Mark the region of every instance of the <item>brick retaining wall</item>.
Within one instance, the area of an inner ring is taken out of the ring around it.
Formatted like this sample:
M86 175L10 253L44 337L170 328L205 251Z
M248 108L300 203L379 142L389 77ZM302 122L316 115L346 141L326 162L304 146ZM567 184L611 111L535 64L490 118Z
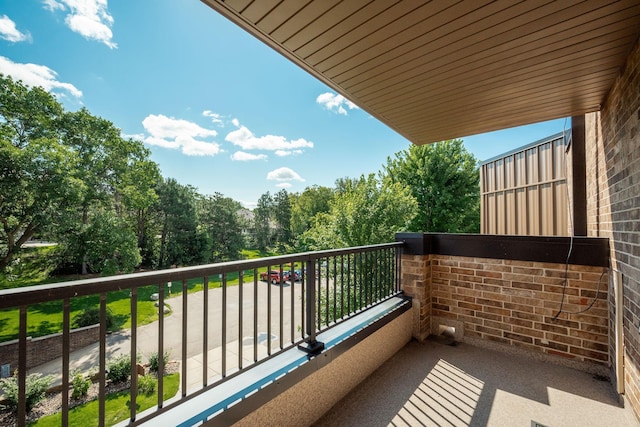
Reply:
M55 359L62 356L62 333L59 333L36 338L27 337L27 368L29 369ZM70 351L74 351L99 341L99 325L92 325L86 327L75 329L70 331ZM18 366L18 340L13 340L0 344L0 365L10 364L10 372L13 373Z

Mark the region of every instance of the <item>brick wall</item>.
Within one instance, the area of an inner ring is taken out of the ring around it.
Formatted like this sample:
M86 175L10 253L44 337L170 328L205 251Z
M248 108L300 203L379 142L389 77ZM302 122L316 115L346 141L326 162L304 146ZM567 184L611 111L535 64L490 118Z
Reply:
M621 272L623 286L625 363L625 395L640 418L640 333L638 329L640 325L640 111L640 43L636 43L600 111L586 116L587 182L587 198L588 232L590 236L606 237L611 239L611 260L612 268ZM615 299L610 291L612 325L615 314Z
M30 337L27 338L27 368L29 369L62 356L62 334L58 333L33 339ZM99 341L99 324L76 329L70 331L70 351L74 351L93 343ZM13 340L0 344L0 365L10 364L11 374L18 366L18 340Z
M413 337L419 340L423 340L430 334L431 330L430 322L431 318L431 266L430 255L403 255L402 262L401 280L404 293L412 298L412 310L414 314L413 325Z
M567 269L568 285L565 290L565 299L562 303L563 284L565 280L565 265L519 261L432 255L432 319L452 319L462 324L464 337L486 340L579 361L607 365L609 361L608 347L607 268L571 265ZM554 316L562 306L563 313L554 321ZM581 314L572 314L586 309L594 301L593 307Z

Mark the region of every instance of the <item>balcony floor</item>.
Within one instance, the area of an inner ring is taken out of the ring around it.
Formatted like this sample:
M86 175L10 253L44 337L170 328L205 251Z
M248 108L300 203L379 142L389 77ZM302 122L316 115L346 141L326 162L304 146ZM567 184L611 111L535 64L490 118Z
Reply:
M412 341L368 378L317 422L316 426L470 426L636 426L640 425L629 407L621 408L611 383L596 379L591 374L523 357L477 347L464 343L452 347L434 340L429 340L423 343Z

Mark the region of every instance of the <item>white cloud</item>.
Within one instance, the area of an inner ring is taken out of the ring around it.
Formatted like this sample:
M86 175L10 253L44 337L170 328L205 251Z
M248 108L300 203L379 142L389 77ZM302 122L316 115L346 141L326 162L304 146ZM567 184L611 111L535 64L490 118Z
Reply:
M204 110L206 111L203 111L202 115L211 119L212 123L219 125L220 127L224 127L224 123L222 119L222 115L213 112L209 110Z
M98 41L106 45L111 48L117 48L117 44L112 41L113 35L111 28L114 22L113 17L109 14L107 0L44 0L45 7L52 12L59 9L69 12L65 18L65 22L70 29L88 39Z
M291 188L293 185L291 183L287 182L283 182L275 185L276 187L281 188Z
M232 124L237 127L240 127L240 124L238 119L237 118L233 118L235 119L232 119Z
M346 106L349 110L359 109L359 107L341 95L329 92L320 95L316 98L316 102L324 107L328 110L343 115L347 115L347 111L344 107Z
M240 147L244 150L290 150L304 148L313 148L313 143L304 139L288 140L284 136L268 135L257 137L246 127L240 125L236 118L233 123L240 128L231 132L224 139Z
M5 57L0 56L0 73L10 76L15 80L21 80L25 85L33 87L39 86L50 92L62 95L70 94L77 98L82 97L82 92L73 85L69 83L61 82L57 80L57 73L53 70L43 65L28 63L16 63Z
M231 157L232 160L237 161L249 161L267 159L268 156L264 154L255 154L247 153L242 151L238 151L234 153L233 153Z
M8 41L13 42L31 41L31 37L29 33L23 33L18 30L14 22L6 15L2 15L0 18L0 37Z
M303 153L303 151L301 150L293 150L289 151L285 150L276 150L274 154L275 154L280 157L284 157L292 155L298 155Z
M64 5L63 5L55 0L43 0L46 9L53 12L57 9L64 10Z
M146 117L142 122L144 128L150 135L143 139L146 144L172 149L181 149L182 153L191 156L210 156L218 154L222 151L219 144L212 142L204 141L200 138L215 137L218 133L214 130L206 129L193 122L181 119L177 119L161 115L151 115Z
M286 181L291 181L296 180L302 182L306 181L300 177L301 176L291 169L287 167L282 167L267 173L267 180Z

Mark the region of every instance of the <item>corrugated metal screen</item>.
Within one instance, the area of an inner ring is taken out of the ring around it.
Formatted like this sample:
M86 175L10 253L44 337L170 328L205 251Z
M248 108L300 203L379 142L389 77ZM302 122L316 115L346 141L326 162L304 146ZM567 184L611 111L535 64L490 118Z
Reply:
M482 163L480 168L481 196L481 233L488 234L533 235L570 236L566 171L567 158L565 153L568 139L564 137L562 132Z

